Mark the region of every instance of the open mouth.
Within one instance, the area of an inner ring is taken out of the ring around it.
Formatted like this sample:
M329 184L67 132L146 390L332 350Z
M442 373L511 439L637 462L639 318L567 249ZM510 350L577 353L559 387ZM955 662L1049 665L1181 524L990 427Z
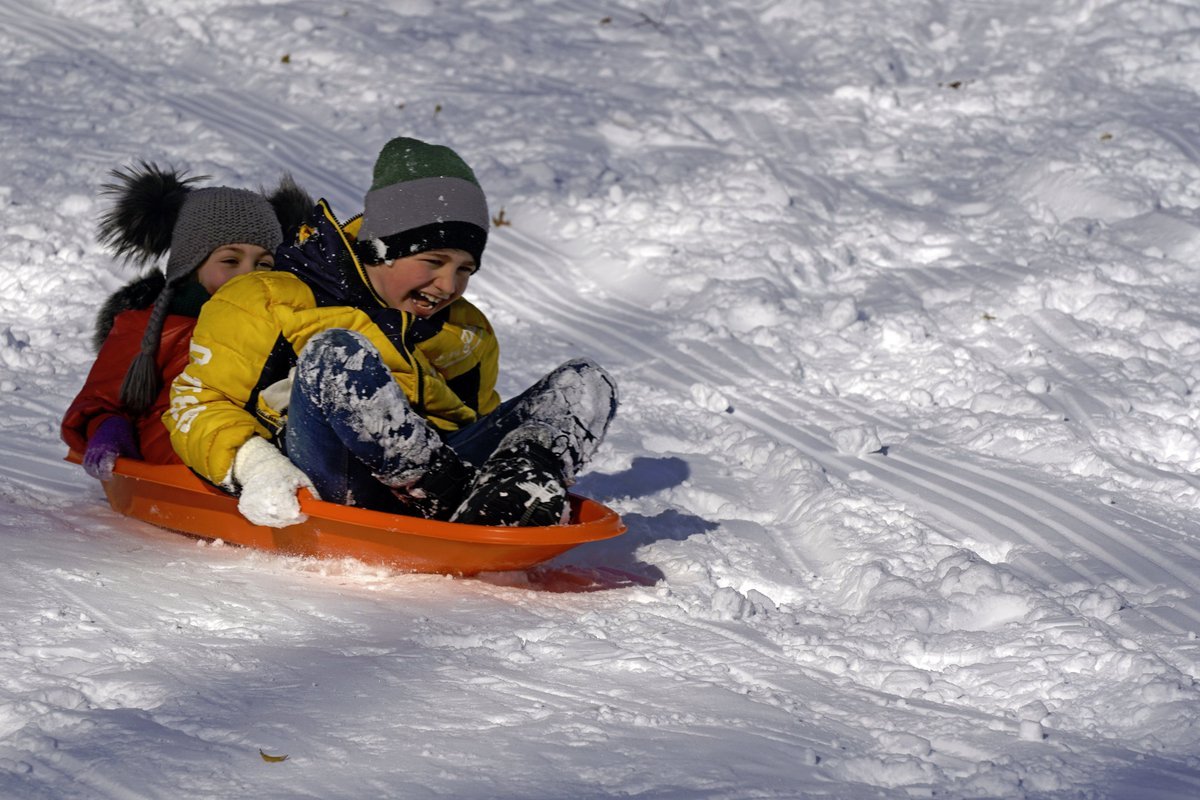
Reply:
M429 294L419 291L414 291L409 294L409 299L415 310L427 312L431 312L448 299Z

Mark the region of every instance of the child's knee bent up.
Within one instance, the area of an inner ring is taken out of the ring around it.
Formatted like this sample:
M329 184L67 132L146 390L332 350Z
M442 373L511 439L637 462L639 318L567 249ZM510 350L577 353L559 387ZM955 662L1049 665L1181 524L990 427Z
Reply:
M348 452L386 486L398 486L416 479L432 465L436 453L444 448L441 438L412 408L372 343L363 334L343 329L331 329L315 335L301 351L288 418L288 453L302 449L316 458L314 443L326 450L339 449Z

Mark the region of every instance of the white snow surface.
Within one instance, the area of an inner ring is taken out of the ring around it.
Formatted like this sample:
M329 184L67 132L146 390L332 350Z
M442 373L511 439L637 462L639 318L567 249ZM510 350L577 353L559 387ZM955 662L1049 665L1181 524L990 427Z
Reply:
M1188 0L791 0L252 2L213 0L0 0L0 631L0 796L7 798L769 798L988 797L1193 798L1200 795L1200 400L1200 6ZM63 463L57 423L91 365L90 325L102 298L133 276L93 240L108 170L144 159L188 168L224 185L272 185L284 169L345 218L359 211L379 146L400 134L451 145L475 167L498 224L469 293L501 331L505 397L574 355L595 358L620 380L623 408L578 490L617 508L630 528L623 537L570 550L542 569L469 578L406 574L353 561L316 561L200 542L115 515L82 469ZM548 592L570 575L601 579L574 592Z

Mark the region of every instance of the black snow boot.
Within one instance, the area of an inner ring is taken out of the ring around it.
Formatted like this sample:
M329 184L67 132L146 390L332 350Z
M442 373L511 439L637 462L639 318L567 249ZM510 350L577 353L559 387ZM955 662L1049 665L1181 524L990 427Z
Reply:
M451 517L451 521L475 525L528 527L556 525L564 523L567 509L567 492L563 474L563 453L555 451L555 441L564 439L547 425L534 423L525 425L509 433L480 469L466 498Z
M476 472L471 465L461 460L449 446L442 446L435 451L428 466L418 478L400 485L392 485L392 492L402 505L406 514L429 519L446 520L462 502L472 484Z

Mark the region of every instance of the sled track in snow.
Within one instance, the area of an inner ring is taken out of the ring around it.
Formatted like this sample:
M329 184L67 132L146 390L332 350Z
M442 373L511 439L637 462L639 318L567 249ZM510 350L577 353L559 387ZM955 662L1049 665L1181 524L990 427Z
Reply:
M959 458L932 442L913 436L884 455L848 456L837 452L828 436L828 428L854 425L900 426L845 397L791 397L786 403L768 397L772 373L750 347L726 354L699 342L677 347L665 340L653 315L621 299L574 297L567 277L550 266L564 259L531 237L514 231L493 238L488 255L501 264L481 275L488 298L500 301L514 311L535 309L542 324L565 337L581 341L601 361L638 371L653 370L658 378L689 397L691 385L713 383L714 375L760 387L744 393L730 419L794 448L842 481L859 484L861 475L870 475L869 490L885 492L941 522L936 527L950 539L962 539L962 533L1001 546L1019 545L1019 566L1053 593L1064 584L1119 585L1124 581L1143 589L1178 588L1187 592L1170 607L1135 609L1153 630L1182 633L1200 624L1200 558L1189 548L1165 552L1142 542L1131 531L1147 531L1165 543L1179 538L1161 524L1106 506L1103 515L1089 508L1096 503L1052 492L1015 469L990 465L978 455ZM824 427L800 421L824 421ZM548 275L561 286L549 286ZM560 300L572 296L568 308Z
M1200 476L1176 471L1172 472L1128 458L1116 448L1106 445L1096 421L1114 413L1107 405L1080 387L1091 386L1108 388L1112 382L1089 362L1078 359L1068 362L1058 354L1073 352L1070 327L1085 327L1070 319L1062 312L1045 309L1018 318L1016 328L1024 338L1019 340L998 327L994 334L995 340L1016 349L1034 345L1047 364L1040 371L1054 390L1040 397L1048 406L1055 407L1069 423L1083 428L1089 443L1106 461L1124 472L1149 482L1172 482L1200 488ZM954 270L942 267L900 270L900 277L917 298L932 290L955 291L962 289L963 280ZM974 265L970 271L971 281L975 282L983 269L998 278L990 283L1000 286L1018 283L1025 275L1020 270L1000 264ZM1121 392L1115 389L1107 394L1120 397ZM971 349L970 345L959 342L964 348Z
M1148 481L1172 481L1183 482L1194 488L1200 488L1200 477L1184 473L1169 472L1147 464L1135 462L1102 443L1094 419L1109 413L1108 407L1087 393L1074 388L1066 366L1057 363L1054 353L1069 351L1066 333L1061 330L1061 321L1055 313L1043 312L1028 318L1028 326L1036 339L1042 343L1053 373L1063 378L1052 385L1057 389L1049 396L1060 402L1066 415L1086 429L1091 438L1091 442L1104 458L1126 472ZM1094 369L1083 362L1075 362L1076 371L1085 371L1080 376L1086 384L1105 385L1109 382Z
M309 120L279 107L266 108L264 104L248 94L232 91L228 94L210 94L172 95L170 102L180 113L205 120L242 145L247 153L260 153L266 162L299 164L294 173L300 187L325 195L336 208L355 208L360 202L361 189L336 171L324 168L316 159L296 157L301 154L322 152L337 141L334 136L317 134L318 128Z
M157 72L126 67L105 54L96 42L107 42L112 38L103 31L74 19L44 14L25 4L4 1L0 3L0 25L30 41L54 46L92 73L102 74L106 79L121 82L126 93L148 109L164 102L183 117L202 121L209 128L229 138L246 153L262 156L262 164L291 169L300 186L328 198L336 208L353 209L360 205L362 189L339 172L323 167L319 158L307 157L340 147L345 143L322 124L299 113L291 106L272 104L243 87L227 86L220 92L197 93L190 84L165 91L161 85L167 78ZM113 168L131 160L139 154L114 154ZM221 85L216 79L195 80L194 85ZM253 158L243 163L253 165Z
M488 670L486 681L491 695L502 698L516 716L533 703L551 713L567 712L582 701L673 736L704 737L730 723L701 704L682 717L636 696L595 690L593 672L597 665L611 665L632 659L647 682L687 680L721 693L732 692L749 699L756 711L741 710L738 723L750 727L765 748L778 743L793 753L807 747L823 753L837 753L843 746L828 736L832 730L842 742L862 741L861 719L873 719L886 730L920 730L928 737L955 736L965 722L976 732L974 758L967 763L1002 757L1019 728L1020 720L1006 714L918 697L905 696L855 683L850 676L832 673L790 657L781 645L770 638L773 632L738 623L703 619L683 609L658 610L636 605L633 610L610 611L604 627L630 633L629 637L614 635L597 644L605 651L592 657L575 649L573 658L559 662L552 676L538 675L506 663L507 645L495 648L495 665ZM1085 737L1066 731L1055 731L1056 741L1069 748L1083 743ZM1180 781L1195 782L1190 774L1174 765L1162 765ZM438 636L416 638L428 647L439 645ZM651 638L638 631L642 626L663 633ZM1111 744L1125 758L1136 757L1117 743ZM830 702L813 702L813 697L837 698ZM947 772L957 773L955 766L943 765ZM831 786L830 796L842 790Z

